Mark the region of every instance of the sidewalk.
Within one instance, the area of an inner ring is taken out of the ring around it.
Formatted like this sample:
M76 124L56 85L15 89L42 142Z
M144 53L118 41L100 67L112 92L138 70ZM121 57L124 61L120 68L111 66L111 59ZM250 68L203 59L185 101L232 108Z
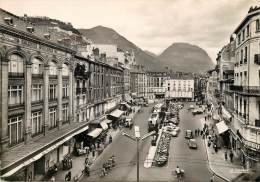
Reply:
M233 163L230 162L230 158L229 156L230 150L227 149L223 147L217 151L217 154L213 148L213 144L212 143L210 147L208 147L208 139L205 139L204 141L209 163L209 167L210 169L213 173L226 181L230 181L238 176L244 169L240 164L240 163L237 157L234 155ZM216 129L215 122L211 119L210 119L205 122L205 120L206 119L201 119L202 125L205 123L211 128L212 125L213 127L214 133L216 133ZM225 161L225 151L227 151L228 158Z
M111 135L113 139L115 138L120 131L119 127L117 130L111 129L108 130L106 141L106 145L103 152L99 155L98 154L96 150L94 158L91 152L89 155L85 154L81 156L72 156L73 163L73 167L69 170L59 170L57 174L55 176L55 180L58 181L65 181L65 175L69 172L67 171L71 171L72 174L72 176L71 180L72 182L74 177L81 178L83 174L82 171L84 170L85 164L85 159L88 155L88 159L94 164L95 160L101 155L102 155L109 146L109 136ZM140 107L138 106L132 106L135 108L135 112L130 114L128 117L133 118L134 118Z

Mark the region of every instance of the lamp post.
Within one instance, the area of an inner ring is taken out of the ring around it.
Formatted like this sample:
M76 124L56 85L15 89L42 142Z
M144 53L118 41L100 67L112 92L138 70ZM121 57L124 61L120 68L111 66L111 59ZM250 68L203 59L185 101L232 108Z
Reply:
M155 131L153 131L149 133L145 134L141 139L139 126L136 126L134 127L135 131L135 136L132 136L124 132L122 132L122 135L125 136L130 139L136 142L137 148L137 157L136 161L137 165L137 182L139 182L139 142L145 139L154 134L155 134Z

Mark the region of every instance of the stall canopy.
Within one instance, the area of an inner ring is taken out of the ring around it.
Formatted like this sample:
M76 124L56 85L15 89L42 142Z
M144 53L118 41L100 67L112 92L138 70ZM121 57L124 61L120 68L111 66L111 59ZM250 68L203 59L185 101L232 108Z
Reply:
M230 113L223 107L222 108L222 114L225 119L230 120L232 117Z
M129 110L131 107L128 103L124 102L122 102L121 105L125 105Z
M103 130L109 129L108 128L108 126L106 121L105 120L101 122L100 123L100 124Z
M118 109L116 109L116 110L110 113L109 115L110 115L114 117L118 118L125 112Z
M101 128L97 128L93 130L86 135L93 137L94 138L95 138L99 136L101 134L102 130Z
M216 124L216 125L218 133L218 134L222 134L223 133L229 129L227 125L226 125L224 121L222 121Z

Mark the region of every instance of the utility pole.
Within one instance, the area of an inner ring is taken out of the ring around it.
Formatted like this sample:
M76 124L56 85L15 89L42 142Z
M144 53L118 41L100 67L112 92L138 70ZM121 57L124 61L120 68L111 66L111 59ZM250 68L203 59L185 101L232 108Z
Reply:
M122 132L122 135L125 136L130 139L136 142L137 148L137 157L136 161L137 165L137 182L139 182L139 142L146 139L147 138L152 135L155 134L155 131L153 131L149 133L148 133L141 138L140 133L140 131L139 126L136 126L134 127L135 131L135 136L132 136L124 132Z

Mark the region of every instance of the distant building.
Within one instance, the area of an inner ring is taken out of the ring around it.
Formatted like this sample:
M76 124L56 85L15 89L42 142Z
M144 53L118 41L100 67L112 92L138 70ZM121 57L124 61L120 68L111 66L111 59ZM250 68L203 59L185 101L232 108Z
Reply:
M165 97L165 93L166 89L165 84L166 80L169 79L169 74L166 72L152 72L148 71L146 72L147 78L147 89L146 87L147 92L147 96L149 100L160 99L166 98Z
M184 75L177 73L170 73L170 77L165 83L166 92L165 97L174 101L193 101L194 99L194 78L190 75Z

